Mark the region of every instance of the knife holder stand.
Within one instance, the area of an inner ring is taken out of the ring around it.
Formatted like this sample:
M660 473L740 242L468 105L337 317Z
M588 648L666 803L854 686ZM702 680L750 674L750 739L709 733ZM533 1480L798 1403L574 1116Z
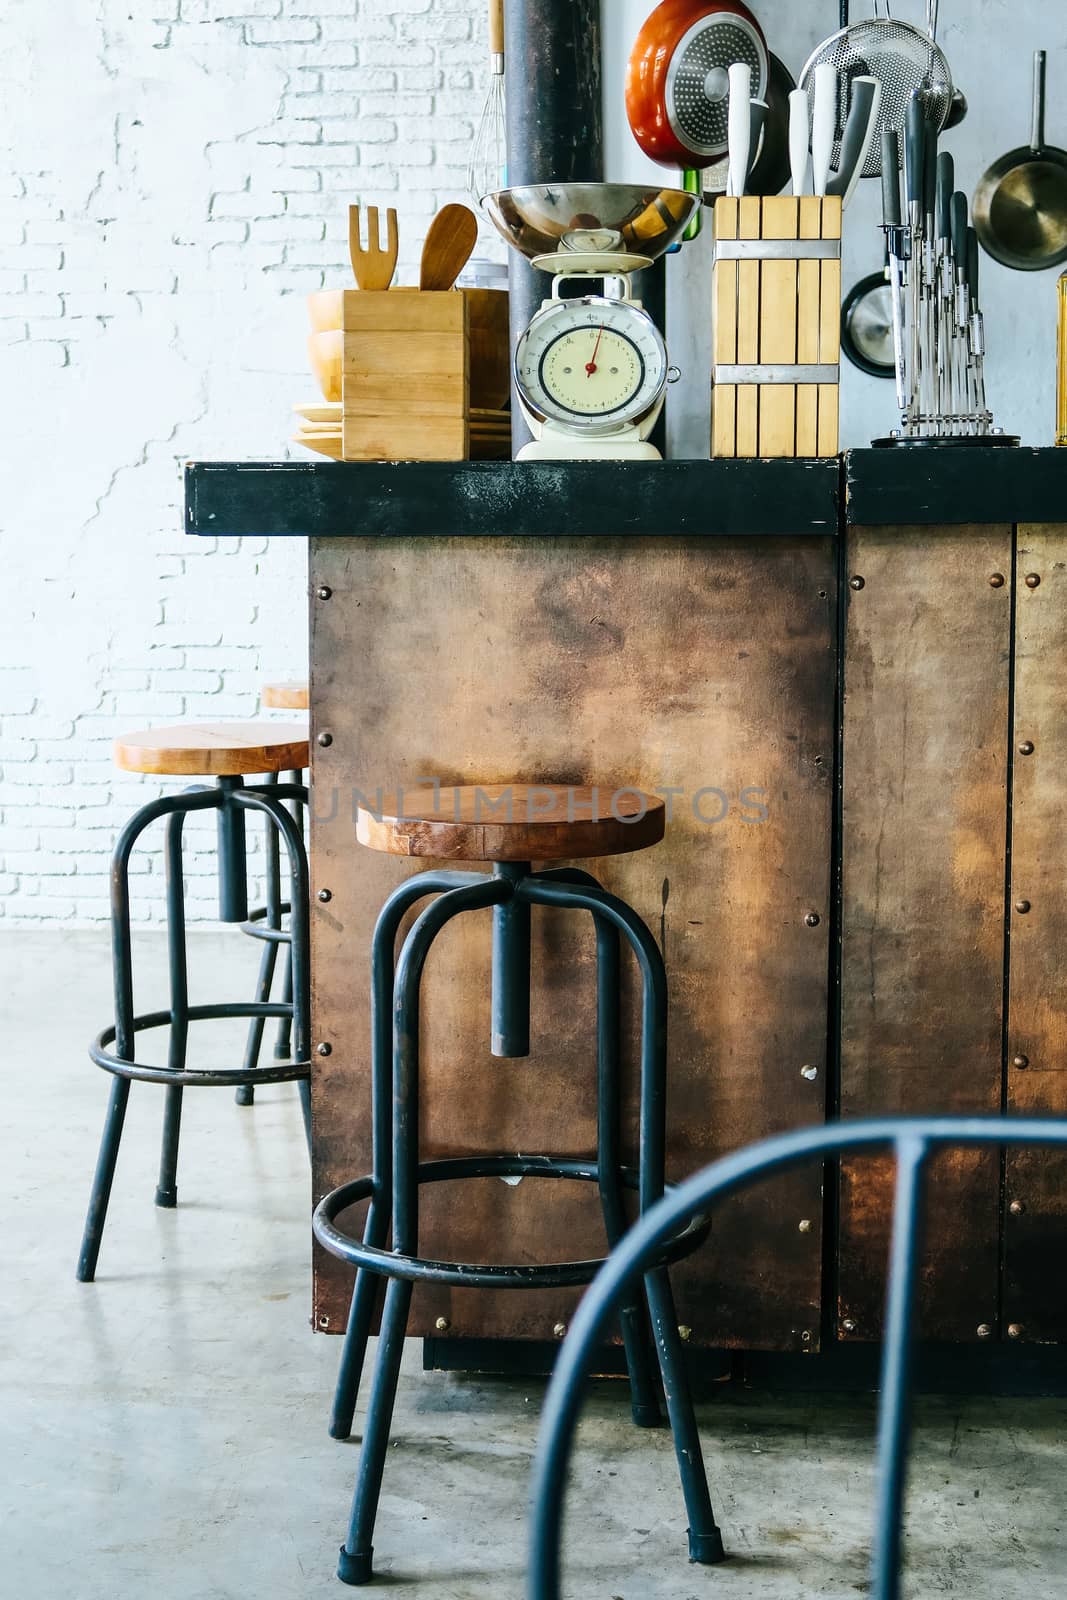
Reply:
M841 284L841 199L813 197L720 198L715 205L715 255L713 273L713 377L711 453L713 457L812 457L838 454Z
M510 456L510 420L503 408L509 389L507 294L497 290L451 290L440 292L392 289L385 291L346 290L343 299L342 408L341 459L347 461L386 460L456 461L472 457Z

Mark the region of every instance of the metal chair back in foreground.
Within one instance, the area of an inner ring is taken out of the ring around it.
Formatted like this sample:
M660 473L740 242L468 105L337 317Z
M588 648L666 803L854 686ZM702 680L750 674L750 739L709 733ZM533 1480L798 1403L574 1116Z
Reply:
M930 1157L941 1148L1027 1145L1067 1147L1067 1121L1051 1119L951 1118L896 1118L839 1123L787 1134L733 1153L680 1185L647 1212L610 1256L583 1299L559 1355L543 1412L533 1478L527 1600L560 1600L562 1527L568 1468L586 1377L621 1296L640 1276L682 1225L721 1199L768 1176L811 1160L891 1147L896 1161L895 1195L880 1385L874 1534L871 1561L870 1600L900 1600L901 1540L911 1419L911 1391L917 1275L924 1233L924 1175Z

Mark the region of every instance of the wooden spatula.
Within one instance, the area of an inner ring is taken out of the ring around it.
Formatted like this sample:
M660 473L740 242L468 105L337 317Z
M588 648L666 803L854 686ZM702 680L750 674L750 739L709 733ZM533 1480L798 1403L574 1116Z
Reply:
M444 291L452 288L474 250L478 235L478 224L473 212L467 206L449 203L434 218L427 233L421 256L419 289L423 291Z
M365 291L388 290L395 272L398 254L398 237L397 214L393 207L386 211L387 241L384 249L380 242L378 207L368 207L368 242L366 248L362 245L360 234L360 206L351 206L349 210L349 239L352 268L359 288Z

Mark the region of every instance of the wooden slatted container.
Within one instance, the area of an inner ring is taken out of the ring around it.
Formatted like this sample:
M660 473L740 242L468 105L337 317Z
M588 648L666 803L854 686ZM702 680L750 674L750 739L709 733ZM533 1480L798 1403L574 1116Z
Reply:
M409 291L396 288L384 291L347 290L343 297L342 415L341 458L346 461L395 460L457 461L469 458L511 457L510 416L502 409L510 388L506 293L490 290Z
M715 263L713 271L714 380L711 452L713 457L810 457L835 455L838 451L841 275L841 199L813 197L721 198L715 207Z

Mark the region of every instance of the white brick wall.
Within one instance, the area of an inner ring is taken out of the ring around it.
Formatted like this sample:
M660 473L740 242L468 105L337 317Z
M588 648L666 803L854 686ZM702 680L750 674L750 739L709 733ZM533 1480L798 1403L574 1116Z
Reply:
M427 219L442 201L460 197L485 78L484 0L158 0L61 6L9 0L0 22L6 88L0 156L0 338L3 342L0 486L0 921L88 922L106 916L108 856L115 831L136 806L170 786L114 771L109 746L116 731L184 719L220 720L258 715L260 683L305 672L305 550L301 541L193 541L181 533L179 462L191 457L276 459L289 453L290 405L315 393L304 362L305 292L348 281L346 207L351 202L395 204L401 212L401 269L413 269ZM213 917L213 823L189 821L189 917ZM135 915L157 921L163 908L161 863L156 842L136 863Z

